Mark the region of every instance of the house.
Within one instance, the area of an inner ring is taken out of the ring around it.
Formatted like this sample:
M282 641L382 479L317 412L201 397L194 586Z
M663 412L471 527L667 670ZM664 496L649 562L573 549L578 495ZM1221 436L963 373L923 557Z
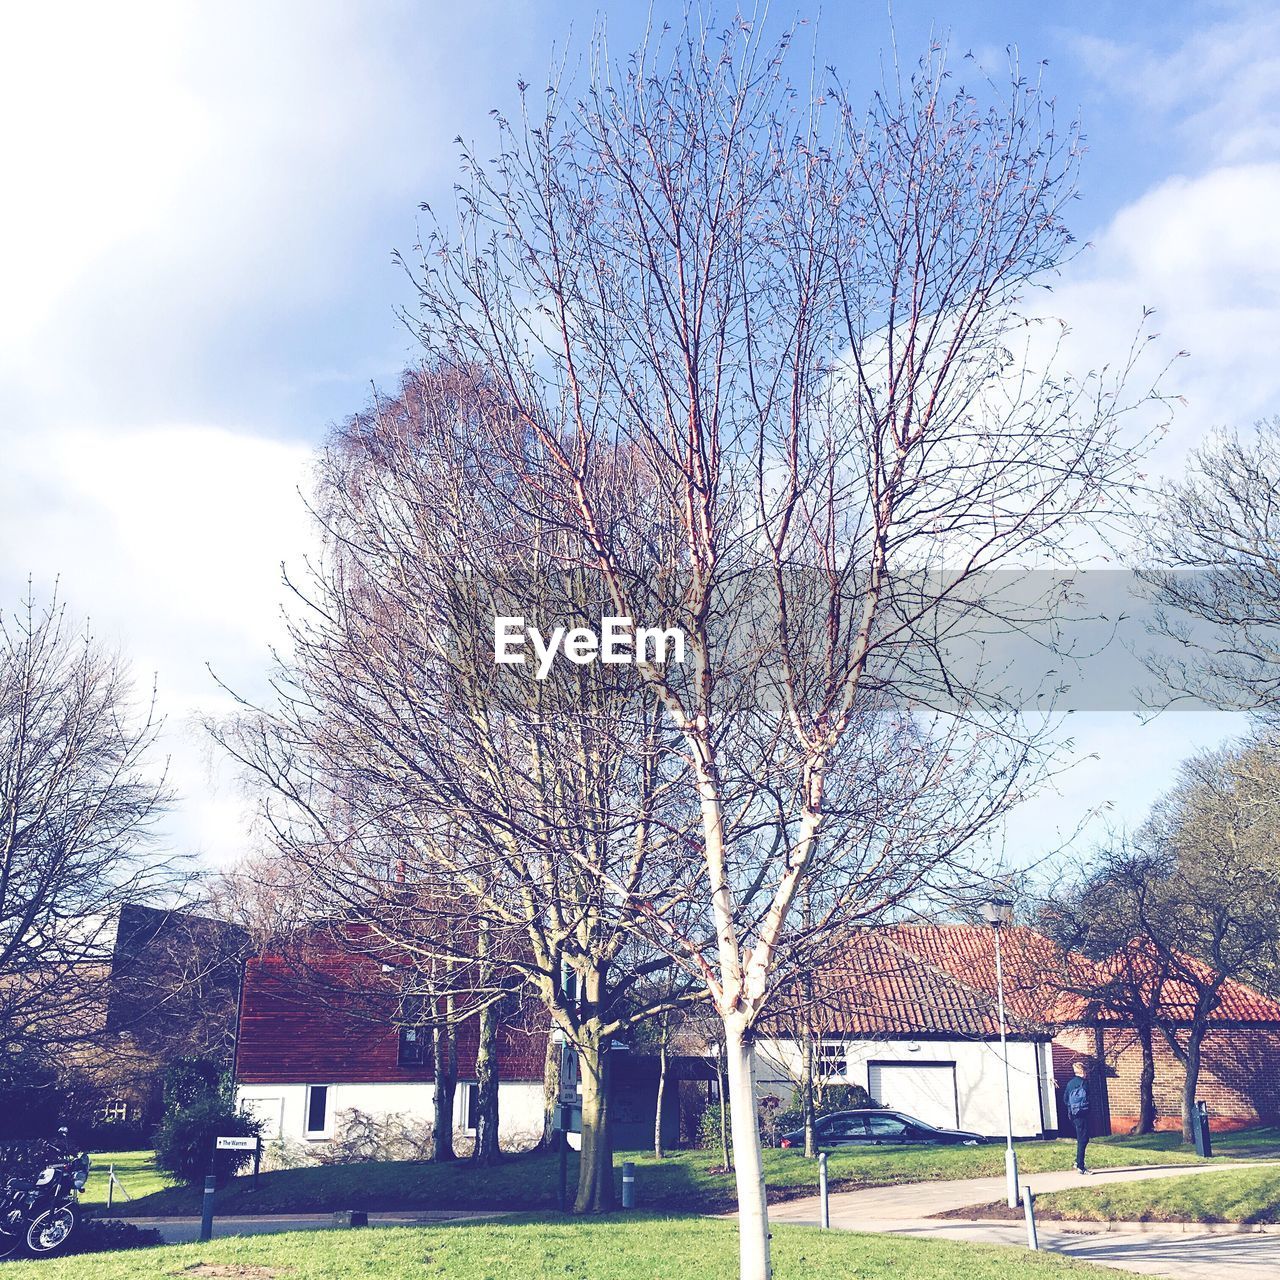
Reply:
M814 974L803 1001L776 1021L756 1052L760 1092L791 1095L801 1074L800 1009L807 1008L817 1047L816 1079L821 1083L861 1084L879 1104L931 1122L997 1136L1005 1131L1003 1064L999 1040L994 930L986 925L900 925L858 936ZM1028 927L1005 927L1002 940L1014 1136L1063 1132L1061 1092L1077 1058L1090 1062L1091 1124L1097 1134L1130 1132L1137 1126L1142 1052L1132 1019L1080 994L1121 963L1117 956L1099 962L1061 949ZM1224 984L1203 1045L1198 1096L1206 1102L1218 1130L1274 1122L1280 1117L1280 1003L1234 980ZM1154 1035L1156 1128L1180 1128L1184 1070L1159 1031ZM1184 1037L1195 995L1188 984L1165 978L1158 990L1158 1019ZM1205 968L1192 958L1179 957L1181 966ZM1124 963L1132 973L1135 957L1126 953Z
M1006 1055L1001 1043L994 930L985 925L898 925L857 935L785 994L755 1045L757 1096L780 1106L795 1100L807 1043L813 1044L817 1085L861 1085L878 1104L936 1124L999 1137L1006 1129ZM311 979L300 983L295 963L283 954L249 960L242 995L236 1074L239 1100L264 1121L266 1135L315 1145L331 1139L343 1111L405 1115L429 1122L433 1115L434 1077L429 1030L398 1028L390 981L375 962L317 942L307 956ZM1093 1123L1098 1132L1126 1131L1135 1124L1140 1055L1132 1025L1074 994L1095 962L1062 951L1033 929L1006 926L1001 933L1007 1036L1008 1106L1014 1137L1051 1136L1063 1131L1061 1090L1077 1056L1095 1062ZM1201 1090L1220 1128L1273 1121L1280 1115L1280 1005L1239 983L1228 983L1205 1045ZM535 1003L502 1027L499 1051L500 1138L507 1147L537 1142L544 1130L548 1022ZM652 1141L657 1058L618 1045L613 1063L612 1135L617 1149L646 1146ZM703 1105L715 1095L715 1071L710 1059L672 1056L663 1118L664 1140L670 1143L692 1126L678 1117L682 1099ZM455 1135L464 1141L474 1125L475 1022L457 1024L458 1088L454 1114ZM1156 1093L1161 1128L1179 1123L1182 1068L1158 1042ZM1187 1003L1188 992L1166 984L1166 1012Z
M1213 1129L1227 1130L1274 1122L1280 1117L1280 1003L1234 979L1223 984L1202 1045L1197 1097L1208 1105ZM1064 993L1056 1006L1055 1069L1061 1086L1077 1057L1089 1061L1094 1068L1090 1075L1094 1103L1090 1112L1093 1126L1099 1133L1129 1133L1138 1125L1140 1080L1143 1064L1141 1040L1134 1022L1100 1000ZM1127 981L1136 985L1155 1019L1184 1044L1197 995L1190 983L1168 975L1168 970L1136 940L1122 953L1096 966L1102 979L1121 969ZM1178 1129L1181 1125L1181 1101L1185 1072L1162 1031L1154 1028L1150 1037L1154 1061L1155 1128ZM1207 986L1210 976L1207 966L1191 957L1178 955L1176 964Z
M806 1024L815 1043L815 1079L819 1085L854 1084L862 1086L879 1105L904 1112L932 1124L997 1136L1006 1129L1005 1069L996 996L994 937L992 929L960 925L901 926L859 934L793 992L756 1046L757 1094L791 1100L801 1078ZM1053 1030L1044 1013L1054 994L1043 986L1044 966L1051 944L1027 929L1004 930L1010 1098L1014 1136L1031 1137L1056 1133L1059 1121L1052 1052Z
M318 1146L335 1138L345 1112L359 1111L371 1116L397 1115L426 1126L434 1120L434 1066L430 1028L397 1025L398 999L394 990L395 976L374 958L338 944L327 931L316 931L305 940L303 952L270 952L247 961L241 1002L235 1069L237 1102L262 1122L264 1137ZM545 1107L544 1075L548 1037L545 1027L523 1016L504 1018L499 1030L499 1140L507 1147L534 1144L543 1136ZM456 1023L457 1085L453 1116L455 1137L464 1141L475 1132L477 1022L469 1017Z
M74 1121L80 1128L96 1125L122 1126L144 1137L161 1116L163 1075L170 1063L182 1058L207 1058L226 1067L231 1066L242 961L248 945L247 933L233 924L187 911L125 903L108 919L94 924L104 959L97 983L85 987L93 997L87 1020L92 1024L81 1040L68 1048L61 1063L74 1093Z

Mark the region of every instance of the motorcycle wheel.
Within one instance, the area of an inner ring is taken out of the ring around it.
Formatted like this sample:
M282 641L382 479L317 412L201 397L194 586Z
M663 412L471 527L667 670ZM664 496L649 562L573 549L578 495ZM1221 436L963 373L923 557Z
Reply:
M21 1242L21 1236L17 1236L4 1233L0 1233L0 1260L7 1259L16 1252Z
M41 1213L31 1222L26 1235L27 1248L33 1255L45 1255L53 1252L65 1244L75 1227L76 1219L73 1209L64 1205Z

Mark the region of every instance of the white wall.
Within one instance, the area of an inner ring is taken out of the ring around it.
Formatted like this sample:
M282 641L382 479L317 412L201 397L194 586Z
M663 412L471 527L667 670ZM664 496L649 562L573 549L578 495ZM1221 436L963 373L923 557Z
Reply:
M1003 1059L998 1041L950 1040L898 1040L864 1041L846 1040L846 1076L840 1080L827 1076L825 1082L869 1085L869 1062L893 1063L954 1062L960 1128L991 1136L1003 1135L1006 1127ZM1057 1128L1048 1043L1012 1041L1008 1043L1014 1136L1037 1136ZM788 1101L800 1076L801 1048L797 1042L785 1040L760 1041L756 1049L757 1094L774 1094Z
M314 1080L315 1085L329 1084L327 1133L309 1136L306 1131L308 1083L238 1085L237 1102L264 1121L264 1138L320 1143L331 1136L335 1117L343 1110L356 1109L369 1114L403 1113L429 1121L433 1119L434 1087L431 1083L338 1083ZM501 1082L499 1086L499 1141L511 1146L536 1141L542 1134L544 1089L540 1082ZM455 1103L454 1128L456 1137L466 1137L464 1105L465 1093L460 1083Z

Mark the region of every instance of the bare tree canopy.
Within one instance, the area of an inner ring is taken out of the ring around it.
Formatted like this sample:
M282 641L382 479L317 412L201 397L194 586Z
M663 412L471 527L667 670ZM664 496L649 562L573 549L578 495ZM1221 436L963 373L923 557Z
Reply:
M1063 214L1073 195L1078 134L1055 121L1051 101L1016 71L1008 87L956 83L937 50L910 77L893 72L864 113L820 60L789 78L789 35L776 44L740 15L722 28L691 18L616 64L598 40L586 83L530 88L515 121L499 116L496 159L466 155L457 231L435 227L414 265L423 345L434 359L481 369L538 452L519 472L529 502L582 539L616 614L686 634L685 664L639 666L679 738L698 799L701 929L684 937L654 916L655 933L701 977L725 1025L737 1168L743 1278L768 1277L768 1228L751 1075L751 1040L796 929L796 899L825 856L824 832L832 808L853 811L885 877L896 876L899 828L917 808L841 800L840 767L883 716L910 711L923 753L912 794L927 797L926 779L968 773L967 814L948 826L944 854L989 828L1043 763L1033 729L981 660L965 668L955 647L1020 625L993 583L994 570L1067 564L1124 509L1144 432L1125 432L1131 351L1105 375L1078 380L1052 370L1053 337L1029 323L1019 304L1075 251ZM648 518L617 526L602 498L601 465L621 452L641 471ZM841 884L838 869L831 884L855 914L875 889L873 880ZM658 556L645 528L674 535L674 551Z
M1184 1070L1182 1121L1184 1141L1193 1141L1193 1115L1203 1046L1230 982L1241 980L1274 989L1280 958L1280 754L1272 740L1259 738L1198 755L1183 764L1178 782L1155 807L1148 821L1131 839L1118 839L1098 851L1078 883L1057 886L1043 915L1048 931L1060 944L1103 963L1067 969L1064 986L1127 1021L1136 1032L1143 1055L1140 1126L1152 1124L1154 1067L1152 1036L1158 1032Z
M1148 660L1161 685L1152 698L1159 704L1191 699L1214 706L1251 712L1266 724L1280 723L1280 464L1280 418L1258 422L1252 432L1222 431L1190 455L1184 477L1163 485L1155 512L1147 523L1138 575L1155 607L1153 631L1174 644Z
M607 1130L607 1055L611 1039L642 1018L689 999L690 980L658 987L642 980L672 963L634 928L641 910L684 921L697 868L679 852L693 813L657 699L631 667L561 664L545 679L533 679L493 663L494 619L501 614L597 619L608 598L597 574L584 568L581 538L527 504L518 476L528 440L484 377L463 366L420 369L335 433L320 462L315 510L324 549L309 578L298 585L290 648L277 674L277 704L214 731L263 786L263 811L275 847L293 871L273 874L320 914L363 923L368 946L382 945L433 991L432 1008L454 998L458 1012L476 1008L476 991L497 989L513 972L538 995L557 1032L577 1049L583 1065L583 1157L576 1201L581 1212L609 1209L615 1192ZM618 456L600 494L617 526L625 527L635 503L628 459ZM491 962L477 964L480 939Z
M76 1043L99 1030L119 908L127 902L152 900L177 884L174 861L156 856L150 845L153 824L167 802L163 775L153 772L149 758L158 728L153 701L137 707L124 665L84 631L75 631L56 597L42 606L30 595L14 612L0 615L0 1039L13 1049Z

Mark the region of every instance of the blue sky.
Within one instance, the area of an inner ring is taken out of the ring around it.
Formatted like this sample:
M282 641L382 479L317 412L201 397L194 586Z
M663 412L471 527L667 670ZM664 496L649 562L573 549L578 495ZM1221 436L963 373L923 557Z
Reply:
M412 247L419 201L448 207L460 133L481 146L493 135L488 110L513 104L517 79L544 75L554 44L580 51L601 16L615 51L634 45L647 18L640 5L337 3L12 4L0 16L0 106L9 188L0 213L0 601L13 602L29 571L46 590L58 574L67 603L132 658L141 682L157 672L181 805L168 822L171 839L225 861L250 841L234 781L216 768L189 717L226 707L204 664L249 690L260 688L270 641L278 637L279 564L304 554L307 529L296 489L326 425L361 406L371 382L389 382L413 352L395 311L411 299L390 252ZM1029 74L1040 64L1064 115L1081 114L1089 144L1074 223L1090 246L1060 283L1053 307L1073 325L1073 361L1105 360L1133 331L1143 305L1157 306L1163 348L1190 350L1168 386L1187 400L1153 466L1176 471L1184 451L1215 423L1244 424L1280 409L1280 14L1265 4L894 4L897 49L908 63L934 38L948 42L959 79L966 51L998 71L1015 45ZM1010 855L1028 858L1099 805L1124 822L1139 818L1183 755L1234 728L1224 717L1182 712L1143 726L1122 712L1074 717L1080 765L1060 786L1010 821ZM854 90L871 84L891 36L884 4L831 5L816 26L819 54ZM766 21L777 25L804 11L776 6ZM678 5L655 5L653 21L678 14Z

